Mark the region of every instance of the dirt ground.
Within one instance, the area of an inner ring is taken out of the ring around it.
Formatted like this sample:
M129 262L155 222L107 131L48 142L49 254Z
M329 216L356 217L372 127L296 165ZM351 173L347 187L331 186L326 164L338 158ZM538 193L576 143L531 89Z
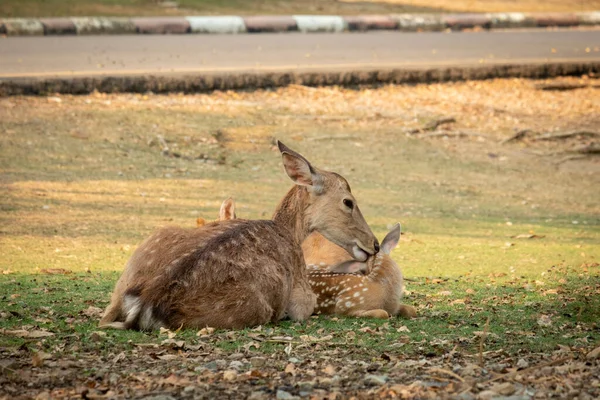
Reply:
M0 98L0 253L0 399L103 398L199 398L310 399L373 398L531 399L560 398L600 398L600 304L599 191L600 81L592 76L541 81L516 79L422 85L351 88L293 86L272 90L185 95L131 94ZM405 301L418 309L418 319L379 321L314 316L307 323L284 323L239 331L159 332L98 332L97 322L120 270L138 243L160 224L194 225L197 216L213 218L222 199L234 194L242 217L267 218L289 185L273 143L275 137L306 155L320 167L340 171L350 182L364 214L379 238L398 220L405 234L393 255L407 278Z

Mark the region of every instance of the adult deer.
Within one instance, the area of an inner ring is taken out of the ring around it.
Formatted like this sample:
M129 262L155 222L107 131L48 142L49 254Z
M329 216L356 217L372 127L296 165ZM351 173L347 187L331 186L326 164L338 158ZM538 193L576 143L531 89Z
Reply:
M142 285L135 284L124 292L119 316L115 322L105 325L117 328L149 330L164 327L175 329L182 327L198 328L208 326L219 328L242 328L277 321L286 315L295 320L304 320L313 313L316 298L310 287L301 248L302 241L313 231L318 231L334 243L344 248L357 260L364 261L379 250L379 244L364 219L345 179L338 174L313 167L304 157L278 142L285 170L295 185L280 202L271 220L252 220L236 219L210 223L197 229L163 228L144 242L134 253L128 264L157 265L157 274Z
M133 257L126 265L122 274L116 284L111 297L110 303L107 307L99 324L100 327L124 328L123 323L118 321L122 314L123 300L126 291L136 286L144 286L148 280L156 277L161 268L165 268L165 265L156 262L152 263L133 262ZM221 205L218 220L227 220L236 218L235 211L235 204L232 198L227 198ZM196 222L199 228L207 224L206 220L199 217Z
M400 225L396 224L394 228L387 234L381 245L381 251L364 262L354 260L339 262L341 260L347 260L349 256L344 250L327 241L321 236L309 237L303 245L306 260L309 271L309 281L313 290L317 295L317 305L314 311L318 314L338 314L359 317L386 318L390 316L401 315L408 318L414 317L416 313L414 307L400 304L403 290L403 276L397 265L390 256L391 251L396 247L400 238ZM321 260L325 260L328 264L324 264Z

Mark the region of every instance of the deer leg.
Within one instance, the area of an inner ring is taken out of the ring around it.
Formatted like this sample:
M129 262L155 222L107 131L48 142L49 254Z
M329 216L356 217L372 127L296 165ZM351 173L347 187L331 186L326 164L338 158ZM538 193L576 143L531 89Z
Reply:
M386 319L390 318L388 312L382 309L375 309L371 310L361 310L351 311L346 315L357 317L377 318L380 319Z
M400 305L397 315L407 319L415 318L417 314L416 309L415 307L407 305Z
M99 323L99 328L107 327L111 324L116 322L119 318L121 316L122 304L121 298L117 296L113 296L109 305L105 310L104 314Z
M316 305L316 300L317 298L308 285L298 285L292 289L289 302L286 311L287 315L290 319L299 321L307 319L313 312Z
M128 280L127 271L130 265L127 264L125 272L121 275L116 284L113 292L111 296L110 303L105 310L103 315L99 323L99 327L108 327L108 325L121 319L122 319L123 296L126 289L127 281Z
M111 329L125 330L125 323L123 322L115 322L107 323L109 322L103 323L102 322L99 324L99 328L106 329L113 328Z

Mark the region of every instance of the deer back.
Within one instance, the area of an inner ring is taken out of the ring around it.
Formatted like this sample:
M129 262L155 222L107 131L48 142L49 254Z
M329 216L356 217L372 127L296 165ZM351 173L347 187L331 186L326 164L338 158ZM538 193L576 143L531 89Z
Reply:
M144 286L149 280L154 278L165 265L161 261L161 254L165 253L172 250L163 248L164 244L174 240L179 236L186 235L190 237L194 237L193 232L188 232L179 228L170 227L161 229L156 232L142 243L127 262L123 272L117 282L112 294L110 303L107 307L100 322L100 327L107 327L122 328L125 316L123 312L123 297L126 291L136 286ZM219 215L219 220L223 220L235 218L235 204L232 198L228 198L221 204ZM200 217L196 221L199 228L209 223L204 219ZM200 237L202 232L198 231L195 236Z
M210 223L201 229L168 228L160 231L134 254L131 262L149 265L154 264L162 266L156 275L142 284L133 286L124 293L125 328L154 329L161 326L176 328L181 326L197 328L201 327L238 328L277 321L283 317L295 280L305 279L300 251L289 251L295 247L289 232L270 221L236 220Z

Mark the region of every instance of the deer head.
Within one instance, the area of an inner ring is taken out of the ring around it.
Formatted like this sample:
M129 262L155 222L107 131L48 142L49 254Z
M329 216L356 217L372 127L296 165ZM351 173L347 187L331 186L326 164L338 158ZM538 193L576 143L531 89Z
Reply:
M330 241L342 247L357 260L364 261L371 255L376 254L379 250L379 243L366 222L351 191L349 184L343 177L336 173L322 170L314 167L301 155L278 141L277 144L282 155L284 168L288 176L298 185L305 188L308 194L308 199L304 202L307 225L306 224L307 233L318 231Z
M375 256L366 261L350 260L342 262L329 268L329 271L335 273L370 273L373 269L373 264L377 264L379 261ZM401 227L399 223L397 223L386 236L382 242L381 247L381 253L378 255L390 255L391 251L396 247L400 239Z

